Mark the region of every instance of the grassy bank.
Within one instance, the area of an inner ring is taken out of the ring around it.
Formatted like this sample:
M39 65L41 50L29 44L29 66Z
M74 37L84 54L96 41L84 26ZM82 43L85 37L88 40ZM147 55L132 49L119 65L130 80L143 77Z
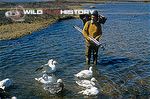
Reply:
M25 35L30 34L34 31L36 31L46 27L51 24L57 21L63 20L71 18L74 18L70 16L63 16L65 17L59 16L61 17L55 16L57 17L53 18L52 17L48 19L41 19L43 20L34 19L34 21L25 22L21 22L17 23L19 22L14 22L13 24L13 22L8 24L2 25L0 27L0 32L1 30L0 35L0 40L4 40L13 39L24 36Z
M50 19L49 20L45 20L42 22L43 21L35 22L30 23L32 24L28 23L14 23L0 26L1 34L0 33L0 38L1 40L10 39L16 38L29 34L33 33L32 32L42 28L43 27L45 27L49 24L54 22L56 20Z
M77 3L70 3L64 2L66 3L58 2L36 2L38 3L32 2L34 3L0 3L1 6L0 11L0 19L1 17L0 24L0 40L5 40L18 38L28 34L30 34L34 31L36 31L46 27L51 24L58 21L73 18L77 17L76 16L60 15L53 15L49 14L37 15L27 15L23 18L26 19L22 22L17 22L13 21L10 19L5 17L5 12L11 10L10 8L14 7L15 9L15 6L20 5L24 7L25 9L29 9L33 8L38 9L36 8L49 9L65 9L76 8L80 8L81 5Z

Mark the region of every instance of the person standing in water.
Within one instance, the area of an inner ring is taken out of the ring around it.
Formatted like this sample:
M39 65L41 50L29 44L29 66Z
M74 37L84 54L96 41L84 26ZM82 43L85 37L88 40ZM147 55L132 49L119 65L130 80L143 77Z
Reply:
M102 31L101 24L104 24L106 20L106 18L102 16L99 16L98 11L95 10L91 15L91 20L86 22L82 31L84 38L85 36L86 48L85 52L86 60L86 64L90 64L91 54L93 54L93 62L96 66L97 63L98 53L99 46L98 46L89 39L89 36L92 37L98 41L99 41L99 40L102 35ZM104 19L102 21L98 19L102 18Z

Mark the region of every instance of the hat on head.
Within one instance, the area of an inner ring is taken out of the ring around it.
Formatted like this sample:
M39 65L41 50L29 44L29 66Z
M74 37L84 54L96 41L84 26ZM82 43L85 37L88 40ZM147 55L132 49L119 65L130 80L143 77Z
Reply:
M91 13L91 15L98 16L98 12L99 11L95 10Z

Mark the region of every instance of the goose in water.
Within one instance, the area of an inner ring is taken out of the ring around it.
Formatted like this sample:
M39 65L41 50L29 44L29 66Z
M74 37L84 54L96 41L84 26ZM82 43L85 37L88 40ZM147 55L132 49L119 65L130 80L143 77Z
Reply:
M10 98L12 99L16 99L18 98L14 96L12 97Z
M98 88L96 87L92 87L88 88L77 93L89 96L94 96L98 94L99 92Z
M44 65L47 65L45 69L42 73L52 73L56 71L56 67L55 64L58 63L54 60L53 59L49 60L47 64Z
M81 78L91 78L93 74L92 69L92 67L90 67L89 70L83 70L76 74L75 75L76 77Z
M56 60L50 59L47 64L43 65L35 70L35 71L42 70L43 70L42 73L52 73L56 71L56 66L54 65L58 62L54 61Z
M44 86L44 90L48 91L52 94L57 94L62 92L64 88L64 85L62 79L58 79L56 83L46 84Z
M6 88L10 87L13 83L13 81L8 78L5 79L1 81L0 82L0 88L4 90Z
M39 82L44 84L48 84L54 82L54 80L52 76L48 76L47 74L43 74L43 76L39 78L35 78L35 80Z
M95 86L96 86L96 84L97 80L93 77L93 78L90 79L92 80L79 80L75 82L80 86L87 88L89 88Z

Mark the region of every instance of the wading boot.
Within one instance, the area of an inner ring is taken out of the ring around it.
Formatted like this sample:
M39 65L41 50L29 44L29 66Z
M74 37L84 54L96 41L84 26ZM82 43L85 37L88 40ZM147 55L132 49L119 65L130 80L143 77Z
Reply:
M96 65L97 65L97 57L93 57L93 64Z
M86 56L86 64L89 65L90 63L90 58L87 58Z

